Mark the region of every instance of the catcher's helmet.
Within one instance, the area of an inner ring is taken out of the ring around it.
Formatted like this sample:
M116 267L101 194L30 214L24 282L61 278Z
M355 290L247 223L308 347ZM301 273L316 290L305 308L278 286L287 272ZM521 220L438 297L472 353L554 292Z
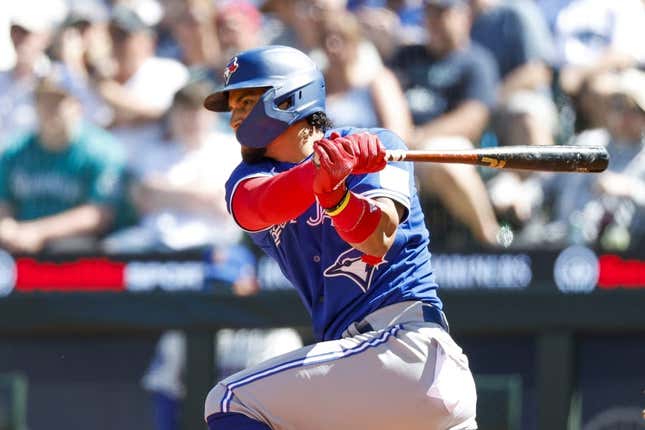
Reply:
M325 85L323 76L311 59L299 50L285 46L271 45L241 52L231 59L224 72L225 86L207 97L204 104L207 109L220 112L229 111L228 96L230 90L246 88L267 88L267 90L237 130L236 135L239 142L246 146L257 148L265 147L294 123L316 112L325 112ZM288 100L288 106L282 110L278 106Z

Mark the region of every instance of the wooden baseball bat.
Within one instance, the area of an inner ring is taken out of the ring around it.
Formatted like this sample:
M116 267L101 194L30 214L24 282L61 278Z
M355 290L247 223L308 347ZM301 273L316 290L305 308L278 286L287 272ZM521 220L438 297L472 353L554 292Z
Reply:
M603 171L608 167L609 155L604 147L586 146L562 146L558 145L544 146L517 146L496 147L453 150L445 149L413 150L388 150L385 158L389 161L406 161L468 164L500 169L517 169L537 171L594 173Z

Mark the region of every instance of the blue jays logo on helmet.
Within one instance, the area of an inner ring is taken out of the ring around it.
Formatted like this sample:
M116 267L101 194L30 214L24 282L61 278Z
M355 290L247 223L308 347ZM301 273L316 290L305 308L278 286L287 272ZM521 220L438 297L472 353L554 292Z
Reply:
M225 69L224 74L225 85L228 85L231 75L236 72L239 67L237 57L234 57L227 65Z
M220 112L229 111L228 98L230 91L244 89L261 88L266 90L260 99L236 131L236 137L242 145L255 148L264 148L294 123L316 112L325 112L325 84L323 76L314 63L306 54L294 48L276 45L270 45L241 52L235 56L227 66L224 75L225 85L206 98L204 105L207 109Z
M367 263L362 259L363 253L351 247L349 250L344 252L336 259L335 263L328 267L323 273L324 276L331 277L343 276L348 278L359 286L364 293L369 289L374 273L382 263L386 263L385 260L375 266Z

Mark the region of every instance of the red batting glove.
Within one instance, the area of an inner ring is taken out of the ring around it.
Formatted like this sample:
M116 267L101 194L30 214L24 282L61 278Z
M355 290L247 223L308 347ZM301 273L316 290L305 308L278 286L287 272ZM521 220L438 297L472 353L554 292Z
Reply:
M377 172L385 168L387 163L385 159L386 151L384 146L375 134L364 132L341 137L335 131L329 138L335 141L347 140L351 146L354 153L357 159L356 165L352 172L355 174L363 174Z
M347 192L345 181L355 167L357 161L350 143L341 141L337 142L327 139L322 139L314 143L314 162L318 167L314 179L313 186L313 190L321 206L326 209L333 208L340 202Z

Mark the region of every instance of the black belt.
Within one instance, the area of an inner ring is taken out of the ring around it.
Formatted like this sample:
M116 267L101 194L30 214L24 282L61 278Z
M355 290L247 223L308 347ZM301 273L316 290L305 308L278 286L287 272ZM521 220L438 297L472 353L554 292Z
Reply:
M449 325L446 317L443 311L430 304L424 304L422 307L422 313L423 321L435 323L440 325L447 332L449 332ZM364 320L358 323L357 323L355 327L358 332L362 334L371 331L375 330L372 326L367 320Z

